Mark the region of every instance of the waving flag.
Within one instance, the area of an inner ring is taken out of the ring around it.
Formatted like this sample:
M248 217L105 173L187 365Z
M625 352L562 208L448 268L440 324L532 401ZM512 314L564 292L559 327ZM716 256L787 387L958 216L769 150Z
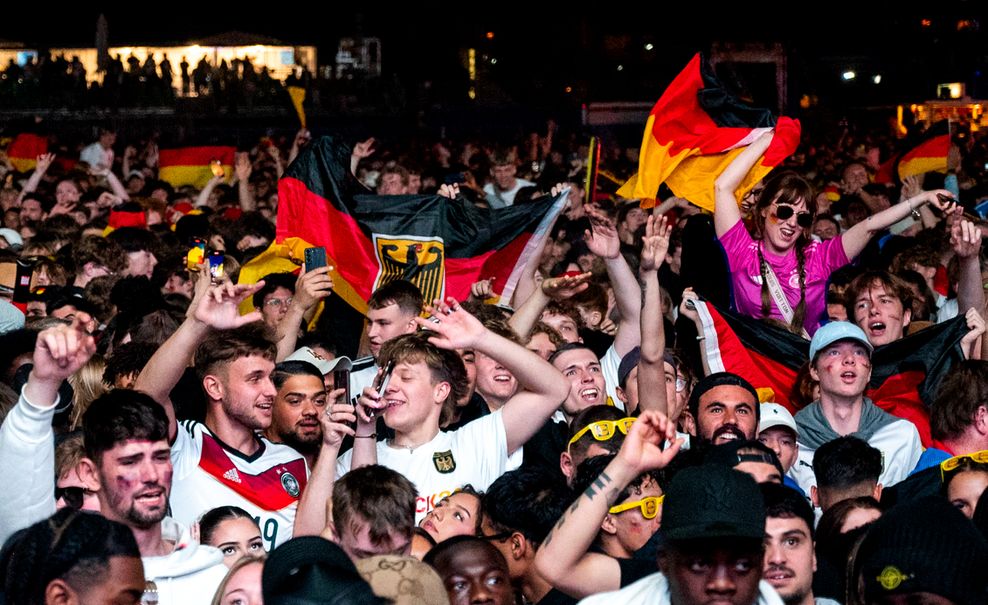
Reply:
M770 146L744 179L735 193L739 201L755 184L796 150L800 135L799 121L784 117L778 119L768 110L749 106L724 90L706 63L698 53L673 81L655 104L647 121L640 151L638 172L617 191L621 197L655 199L660 184L665 182L676 196L685 198L694 204L712 211L714 206L713 185L715 179L745 147L771 128L775 128L775 135Z
M169 149L161 149L159 159L159 177L173 186L192 185L201 189L213 178L212 167L212 162L218 162L222 168L227 180L232 176L236 148L231 146L200 146Z
M931 126L922 136L922 140L899 158L897 164L897 172L900 179L933 171L942 172L947 172L947 157L950 146L949 125L948 120L941 120Z
M40 136L36 134L22 133L15 136L8 146L7 154L10 161L18 172L26 172L32 169L36 166L36 158L40 155L48 152L48 142L47 137Z
M728 371L744 376L758 391L763 400L769 400L782 404L793 412L797 411L790 398L798 369L808 360L809 340L754 319L718 309L709 303L697 301L696 307L701 319L705 339L701 341L711 372ZM931 443L928 406L932 403L940 381L954 363L963 359L958 343L968 330L964 318L960 317L930 327L891 343L877 347L872 356L872 377L865 395L886 412L915 423L925 447Z
M478 208L464 199L453 200L439 196L383 196L366 194L349 170L350 149L330 137L322 137L306 148L290 166L279 183L277 238L298 237L317 246L325 246L340 276L348 282L356 296L365 301L376 288L397 279L406 279L418 285L427 301L449 295L465 300L473 282L494 277L494 288L502 301L509 301L522 270L564 206L568 189L555 198L547 197L501 209ZM364 302L352 299L353 307L360 308Z

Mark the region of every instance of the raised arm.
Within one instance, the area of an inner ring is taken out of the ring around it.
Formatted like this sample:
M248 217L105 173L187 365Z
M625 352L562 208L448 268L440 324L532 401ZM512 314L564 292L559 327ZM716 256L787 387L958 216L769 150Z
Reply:
M238 196L241 209L245 212L256 210L256 201L250 190L249 179L252 172L252 167L248 152L237 152L235 162L235 173L238 183Z
M196 200L195 205L197 207L208 206L210 196L215 187L225 179L225 176L219 175L211 178L199 193Z
M921 193L872 216L854 226L841 235L843 248L848 258L852 260L857 257L868 243L872 236L888 227L928 204L932 204L948 215L959 210L958 206L950 201L942 201L936 196L939 194L951 199L950 192L946 190L940 189Z
M286 314L278 324L276 336L278 361L282 361L295 350L300 325L320 301L332 294L333 280L329 273L333 267L321 267L307 273L303 266L295 286L295 292Z
M957 293L958 315L965 314L973 308L979 312L985 308L985 299L983 283L981 276L980 256L982 236L981 230L973 222L956 216L951 225L951 244L959 262L958 289Z
M190 307L186 319L171 337L161 345L142 370L133 387L150 395L164 407L169 419L169 439L173 441L177 432L177 425L174 407L169 394L176 385L187 367L198 344L208 337L212 329L232 329L261 319L260 311L256 310L244 316L239 315L238 304L265 285L263 281L250 285L235 285L228 281L211 285L199 292Z
M538 550L535 560L536 570L553 586L571 596L581 598L600 592L617 590L621 583L621 572L617 559L601 554L588 552L609 510L616 502L621 491L641 473L665 467L679 451L682 441L676 439L675 424L656 411L644 411L632 426L618 454L599 476L562 516ZM673 444L663 452L660 445L667 440Z
M19 399L0 426L0 484L16 487L0 498L0 541L5 541L14 532L50 516L55 510L53 479L55 473L54 450L54 436L51 424L58 401L58 389L62 382L85 365L96 350L94 339L81 328L92 319L86 313L78 313L71 325L58 325L43 331L38 335L33 355L33 366Z
M621 315L613 345L620 358L640 344L640 330L641 292L638 282L627 262L620 252L620 243L613 221L602 212L594 207L587 207L587 214L591 223L591 230L585 232L585 239L589 250L603 259L614 294L617 308Z
M653 410L664 414L668 413L667 408L664 365L663 360L665 345L664 323L659 292L658 269L665 257L668 250L671 227L664 216L654 211L647 219L639 273L642 282L641 345L638 375L639 410Z
M501 410L507 444L507 454L511 454L531 438L568 396L570 384L553 366L533 352L486 329L481 322L460 307L456 299L448 298L446 304L439 301L427 309L439 322L416 317L419 326L433 331L437 334L428 339L432 344L445 349L472 349L496 360L515 377L519 385L519 391L508 400Z
M355 176L357 175L357 171L360 161L372 155L375 151L374 147L375 139L372 137L366 140L356 143L353 148L351 155L351 164L350 162L351 173Z
M716 234L720 237L733 227L741 218L740 212L735 192L751 169L768 148L774 136L774 130L765 133L744 149L715 180L714 187L714 223Z
M527 301L539 286L536 276L545 249L552 238L547 235L541 242L533 253L521 274L510 302L516 309L521 305L523 301ZM558 183L551 188L550 195L554 197L567 188L566 184ZM567 194L568 197L572 195L572 189Z
M318 535L326 528L328 519L328 504L331 499L336 476L337 457L344 437L355 435L351 426L356 420L353 406L342 400L345 394L345 389L332 390L328 395L329 400L325 412L319 415L323 431L323 439L315 466L311 471L305 490L301 493L294 523L293 536Z
M23 187L18 198L18 204L22 201L26 194L34 192L37 188L55 158L55 154L51 153L46 153L37 156L35 168L28 180Z
M565 300L586 289L592 276L589 271L575 276L560 276L543 280L523 303L516 308L515 312L509 320L509 324L513 331L522 339L527 339L548 303L552 300Z

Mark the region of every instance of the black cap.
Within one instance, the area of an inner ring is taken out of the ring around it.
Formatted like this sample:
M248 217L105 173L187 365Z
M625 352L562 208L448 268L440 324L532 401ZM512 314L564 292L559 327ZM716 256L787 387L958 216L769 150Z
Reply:
M942 496L930 496L894 507L875 522L862 542L858 555L865 594L868 603L887 595L929 593L946 598L958 605L983 605L988 602L988 544L968 519Z
M331 605L357 603L380 603L367 582L363 579L350 559L338 545L318 536L307 536L292 539L275 549L266 560L262 574L262 586L264 601L270 605L307 604Z
M762 541L765 535L766 516L763 497L757 484L750 476L722 465L705 464L700 466L686 468L678 472L672 480L665 495L661 530L665 540L672 542L716 538L738 538Z
M631 372L640 362L640 347L636 346L621 358L617 373L618 384L622 389L626 388L627 379Z

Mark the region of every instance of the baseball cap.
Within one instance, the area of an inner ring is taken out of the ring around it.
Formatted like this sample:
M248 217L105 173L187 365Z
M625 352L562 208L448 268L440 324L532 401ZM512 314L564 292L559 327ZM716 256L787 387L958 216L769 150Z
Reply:
M814 335L810 344L809 359L813 362L820 351L836 342L844 340L855 340L864 346L870 355L875 349L868 340L864 332L855 324L844 321L836 321L825 324Z
M633 369L640 364L640 347L637 346L624 355L620 362L617 373L619 386L623 389L626 388L626 384L628 377Z
M761 404L760 409L760 420L757 431L759 433L770 428L781 426L789 428L798 436L799 432L793 416L785 407L777 403L771 402L766 402Z
M318 536L305 536L291 539L271 552L264 565L262 576L262 589L264 601L272 605L305 604L323 604L382 603L373 593L370 586L361 576L352 561L338 545Z
M378 555L356 561L356 566L360 574L370 585L376 595L389 599L397 605L448 605L449 599L441 577L432 567L411 556L387 555Z
M704 464L681 470L673 477L665 496L661 531L665 540L672 542L716 538L748 538L760 541L764 539L766 517L763 497L757 483L748 475L719 464Z
M301 347L284 359L284 361L305 361L315 366L324 376L334 371L338 366L342 365L341 369L349 369L353 366L351 360L345 356L339 356L329 361L316 353L309 347Z
M0 237L7 241L8 246L13 249L18 250L23 246L23 240L19 233L12 229L8 228L0 228Z

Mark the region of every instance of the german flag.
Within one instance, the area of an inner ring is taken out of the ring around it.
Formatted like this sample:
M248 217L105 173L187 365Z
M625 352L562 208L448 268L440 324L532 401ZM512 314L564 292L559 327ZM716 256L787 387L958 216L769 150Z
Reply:
M949 122L945 120L941 120L930 127L922 136L922 140L899 158L897 164L897 173L900 179L929 172L947 172L947 158L950 145Z
M795 414L797 410L791 399L797 372L808 360L809 340L754 319L716 308L709 303L697 301L696 308L701 318L704 340L701 341L711 372L728 371L744 376L758 391L763 402L769 400L782 404ZM925 448L931 443L929 410L940 382L953 364L964 359L958 343L968 331L964 317L960 317L927 328L887 345L877 347L872 356L872 376L866 394L873 402L888 413L915 423Z
M11 163L18 172L26 172L32 170L36 165L36 160L37 156L48 152L48 141L46 137L35 134L22 133L15 136L8 146L7 153L9 159Z
M800 136L800 122L784 117L778 119L767 109L756 108L744 103L722 87L705 61L698 53L673 81L655 104L647 121L640 152L638 173L619 188L618 195L628 198L655 199L660 184L665 182L675 195L708 210L714 210L713 183L716 178L744 148L769 129L775 128L775 138L760 160L751 170L735 193L739 201L760 180L796 150Z
M288 168L279 185L277 241L294 236L326 249L328 256L336 260L337 273L348 282L358 299L349 302L358 309L376 288L399 278L414 282L428 301L449 295L465 300L474 281L494 277L494 287L501 301L509 301L525 265L565 204L566 192L554 198L547 197L501 209L482 209L463 199L452 200L439 196L370 196L349 172L350 148L329 137L322 137L305 149Z
M200 189L206 185L213 176L211 162L219 161L224 171L226 180L229 181L232 175L236 148L225 146L200 146L160 150L159 160L159 178L176 187L187 185L192 185Z

